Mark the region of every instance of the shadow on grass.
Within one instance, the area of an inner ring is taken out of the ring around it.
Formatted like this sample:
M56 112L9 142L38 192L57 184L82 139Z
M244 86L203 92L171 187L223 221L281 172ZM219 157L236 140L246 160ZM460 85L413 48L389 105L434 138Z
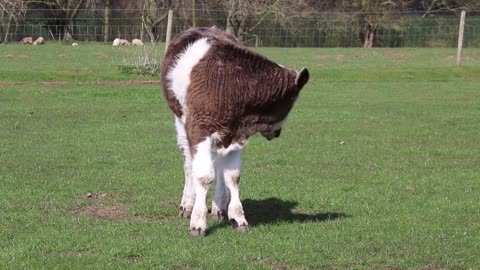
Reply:
M330 212L315 214L292 213L292 211L299 203L295 201L287 201L276 198L268 198L261 200L253 200L249 199L242 201L242 203L246 216L247 220L252 227L259 225L263 225L281 222L320 222L350 217L343 213Z
M247 199L242 201L242 203L246 217L250 227L254 227L259 225L263 225L286 222L296 223L309 222L322 222L351 217L348 215L343 213L331 212L312 214L295 213L291 211L299 204L295 201L287 201L276 198L268 198L260 200ZM210 233L217 229L222 227L231 226L229 222L225 222L212 226L209 230Z

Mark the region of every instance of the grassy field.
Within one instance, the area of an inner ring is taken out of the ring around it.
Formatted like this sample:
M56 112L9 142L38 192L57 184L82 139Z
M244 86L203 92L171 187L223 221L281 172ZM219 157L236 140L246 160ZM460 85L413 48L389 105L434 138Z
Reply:
M258 49L264 54L289 67L309 67L312 79L302 93L279 139L268 142L257 136L253 137L245 151L242 179L242 197L247 218L253 227L245 234L234 231L229 224L211 221L209 234L204 238L190 238L187 221L176 218L183 182L182 162L175 144L173 118L164 101L158 84L137 84L130 82L159 79L120 73L116 68L134 49L91 44L76 47L48 44L44 46L0 45L0 269L427 269L478 269L480 262L480 56L477 49L466 50L464 66L455 67L454 49Z

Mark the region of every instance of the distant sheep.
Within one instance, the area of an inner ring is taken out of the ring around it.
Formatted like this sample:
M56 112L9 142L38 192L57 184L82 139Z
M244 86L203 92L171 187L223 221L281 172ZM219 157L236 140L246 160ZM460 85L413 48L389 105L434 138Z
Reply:
M129 45L130 45L130 42L129 41L124 39L120 39L120 46Z
M71 46L78 46L79 44L75 42L71 44L73 45Z
M27 37L23 38L23 39L19 41L19 44L32 44L33 42L33 41L32 37Z
M141 46L143 46L144 45L142 41L139 39L133 39L132 41L132 45Z
M121 39L118 38L114 39L114 40L112 44L112 46L119 46L120 44L120 40Z
M40 36L40 37L37 38L33 43L33 45L41 45L45 43L45 42L44 38Z
M121 46L130 45L130 42L128 40L116 38L113 42L112 45L113 46Z

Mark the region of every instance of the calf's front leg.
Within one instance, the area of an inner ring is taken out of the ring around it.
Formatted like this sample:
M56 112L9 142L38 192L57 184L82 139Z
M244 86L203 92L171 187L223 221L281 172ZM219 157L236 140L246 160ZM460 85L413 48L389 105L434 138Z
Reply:
M218 220L222 220L227 219L227 210L229 199L226 193L226 190L224 176L223 170L224 172L223 157L218 155L215 161L215 166L216 184L215 191L212 202L211 217Z
M184 172L185 180L182 198L179 209L179 217L184 218L190 218L192 211L195 199L195 192L192 179L192 158L189 144L188 139L186 133L185 127L181 119L175 116L175 124L177 135L177 143L181 151L183 156L184 166Z

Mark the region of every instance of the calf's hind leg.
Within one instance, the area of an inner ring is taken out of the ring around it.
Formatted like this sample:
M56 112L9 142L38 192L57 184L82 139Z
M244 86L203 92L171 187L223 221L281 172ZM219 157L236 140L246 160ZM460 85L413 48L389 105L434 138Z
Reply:
M197 144L192 144L195 149L192 161L192 174L193 184L195 191L195 201L190 221L190 234L193 236L205 235L207 228L207 217L208 211L206 203L206 197L209 187L215 176L214 167L212 156L212 143L210 137L206 137L204 140Z
M230 196L230 202L228 206L228 217L237 231L247 232L249 230L248 223L246 219L244 214L243 207L240 200L240 175L242 160L241 162L241 157L242 151L240 150L230 152L222 158L223 162L223 173L227 192Z

